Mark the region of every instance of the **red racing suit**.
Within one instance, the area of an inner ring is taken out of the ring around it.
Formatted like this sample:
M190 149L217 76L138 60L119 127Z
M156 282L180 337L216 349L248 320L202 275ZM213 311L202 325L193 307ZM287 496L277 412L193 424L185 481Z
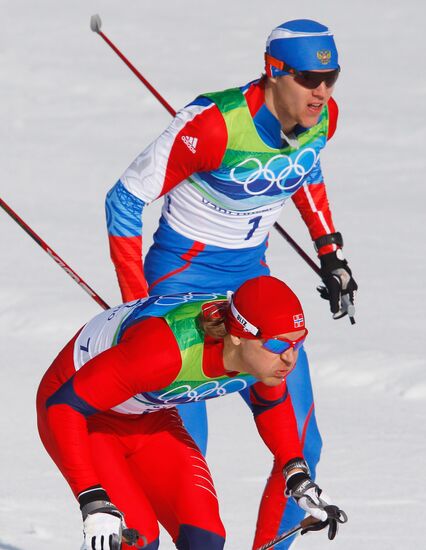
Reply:
M189 525L221 537L226 535L220 519L215 489L205 460L183 426L172 401L164 400L165 406L157 405L147 406L146 402L160 403L159 396L171 387L183 370L192 368L182 351L182 344L163 317L140 317L124 325L114 324L119 316L118 312L133 311L139 306L137 302L103 312L82 329L62 350L42 379L37 399L39 433L45 447L68 482L76 497L89 488L99 486L104 488L115 505L124 512L128 527L136 528L152 542L158 540L158 520L162 523L174 539L178 538L183 525ZM205 337L202 347L202 370L209 383L221 382L222 386L243 379L249 387L251 406L259 433L281 467L289 460L302 454L291 400L284 382L277 387L268 387L246 375L225 371L222 357L224 341ZM227 390L220 390L213 394L211 390L202 392L206 398L224 395ZM195 395L192 389L187 395Z

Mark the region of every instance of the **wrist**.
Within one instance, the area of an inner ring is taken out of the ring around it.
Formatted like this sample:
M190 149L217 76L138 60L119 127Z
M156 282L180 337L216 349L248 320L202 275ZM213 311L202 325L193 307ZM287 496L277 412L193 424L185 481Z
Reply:
M300 487L305 483L309 483L313 481L307 473L303 472L298 472L293 474L292 474L287 478L286 483L286 492L291 495L294 491Z
M88 488L81 492L79 494L77 498L80 506L80 510L84 510L82 508L91 503L100 501L105 502L110 502L110 499L106 491L100 485L96 485Z
M309 477L310 477L310 470L308 465L305 460L301 457L297 457L292 459L285 464L283 468L283 475L286 481L295 474L299 473L303 473Z
M319 257L331 252L335 252L337 249L341 249L343 246L343 238L340 232L336 232L324 235L323 235L314 240L314 247L317 252Z
M81 511L84 522L88 516L98 514L108 514L116 517L121 520L123 519L123 515L110 501L101 500L90 502L81 507Z

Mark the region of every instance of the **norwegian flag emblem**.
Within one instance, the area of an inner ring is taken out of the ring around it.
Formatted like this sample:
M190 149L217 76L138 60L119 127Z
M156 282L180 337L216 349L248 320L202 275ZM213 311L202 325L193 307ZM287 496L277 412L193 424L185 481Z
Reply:
M294 326L295 328L299 328L303 326L304 322L304 319L303 314L298 314L293 316Z

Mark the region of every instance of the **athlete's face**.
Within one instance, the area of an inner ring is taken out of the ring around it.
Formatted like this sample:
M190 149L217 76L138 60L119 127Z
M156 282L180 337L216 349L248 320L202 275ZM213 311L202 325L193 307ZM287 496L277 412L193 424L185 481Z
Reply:
M289 75L268 78L266 90L266 103L268 108L280 121L284 132L291 132L297 123L306 128L312 127L317 123L323 108L330 98L332 94L334 87L327 87L325 82L321 82L315 89L309 89L304 87L296 81L294 77ZM313 71L316 72L329 72L327 71Z
M234 369L250 374L268 386L276 386L282 383L285 378L292 370L295 366L298 356L298 352L294 348L290 348L280 354L274 353L261 346L265 340L257 339L247 339L231 336L232 341L236 348L236 361L234 364ZM279 335L279 337L294 341L300 338L305 334L305 330L295 331ZM235 368L236 364L240 366L241 369Z

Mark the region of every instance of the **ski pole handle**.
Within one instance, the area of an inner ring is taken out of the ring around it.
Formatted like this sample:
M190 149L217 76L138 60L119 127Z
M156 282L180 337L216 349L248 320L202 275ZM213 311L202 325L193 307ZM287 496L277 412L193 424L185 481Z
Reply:
M136 529L130 528L124 528L122 534L122 539L127 545L132 546L136 548L136 550L142 550L148 545L147 538L143 535L139 533ZM143 546L138 545L138 540L142 541Z

